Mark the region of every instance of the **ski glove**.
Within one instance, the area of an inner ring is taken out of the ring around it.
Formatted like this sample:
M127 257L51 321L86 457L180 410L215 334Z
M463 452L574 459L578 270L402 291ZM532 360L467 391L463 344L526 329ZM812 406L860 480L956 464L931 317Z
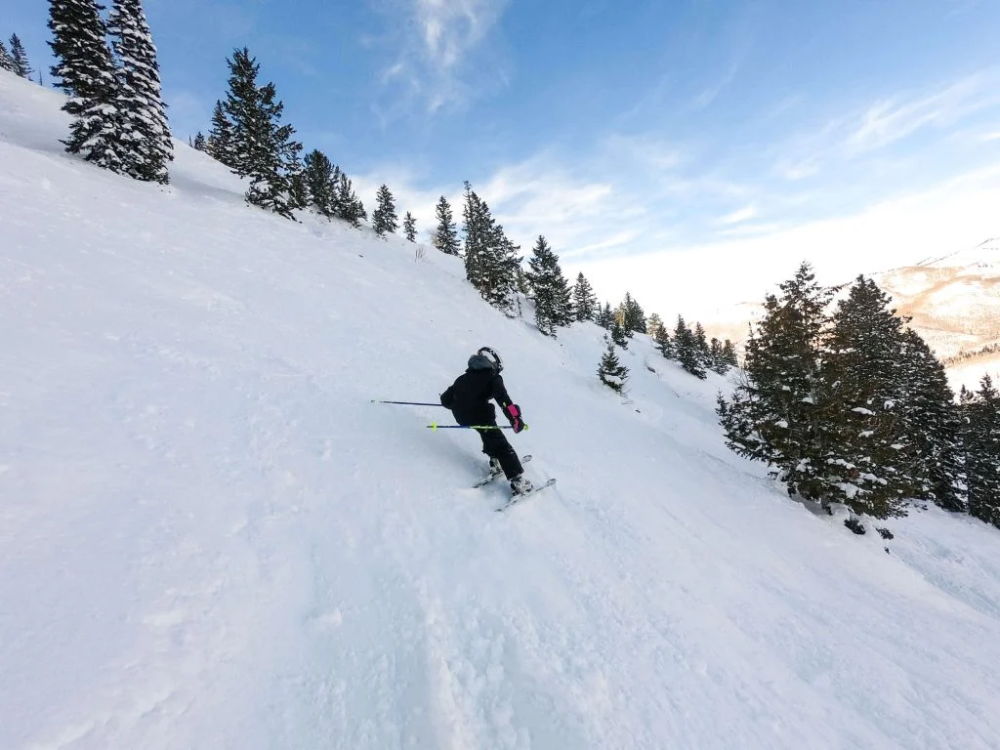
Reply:
M522 417L521 411L519 406L515 404L510 404L504 407L504 411L510 422L514 432L518 433L524 429L525 427Z

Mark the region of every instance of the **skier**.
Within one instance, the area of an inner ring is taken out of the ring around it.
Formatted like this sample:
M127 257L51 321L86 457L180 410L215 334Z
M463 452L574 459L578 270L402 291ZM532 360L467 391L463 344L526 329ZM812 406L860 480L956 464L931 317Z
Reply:
M468 361L468 369L439 397L443 406L450 409L459 425L496 427L496 410L490 399L494 399L501 407L516 434L525 428L520 408L510 399L500 373L503 369L501 357L490 347L481 347ZM520 459L500 429L477 429L482 441L483 451L490 459L490 476L498 476L502 471L510 482L512 493L518 495L532 490L531 482L524 476Z

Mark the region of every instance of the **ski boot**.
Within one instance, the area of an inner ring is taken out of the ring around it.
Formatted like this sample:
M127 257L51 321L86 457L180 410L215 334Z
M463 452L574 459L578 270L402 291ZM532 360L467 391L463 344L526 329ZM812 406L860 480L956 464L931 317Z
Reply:
M533 488L532 483L522 474L513 479L510 484L513 497L514 496L529 493Z
M488 470L489 472L488 476L489 480L493 480L504 472L497 458L490 458Z

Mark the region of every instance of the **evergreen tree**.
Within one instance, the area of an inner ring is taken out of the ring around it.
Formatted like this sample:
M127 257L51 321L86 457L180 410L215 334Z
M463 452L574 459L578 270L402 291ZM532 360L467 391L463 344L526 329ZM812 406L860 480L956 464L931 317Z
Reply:
M333 195L336 188L333 182L333 165L327 156L321 151L314 149L305 156L303 176L307 198L307 206L328 219L334 217L333 204Z
M460 244L457 235L456 226L454 222L450 205L445 196L441 196L437 205L435 213L438 221L438 225L433 237L432 244L443 253L455 256L459 255Z
M494 239L494 223L488 207L472 189L470 184L467 180L464 185L463 227L465 264L467 280L480 290L484 285L483 279L490 242Z
M300 155L303 147L301 143L291 140L286 151L285 166L285 172L288 183L288 197L287 201L289 209L296 210L305 210L309 205L310 197L304 167Z
M194 138L192 144L195 149L203 152L207 150L206 138L200 130Z
M10 58L13 65L11 70L21 77L30 80L33 72L28 60L26 52L17 34L12 34L10 38Z
M781 284L781 296L770 294L766 296L763 316L748 340L744 365L744 379L728 402L720 396L718 412L730 447L742 456L768 463L787 485L789 493L825 502L826 464L820 441L820 424L831 416L824 413L820 377L822 336L828 321L826 310L831 294L816 283L810 265L803 263L793 278Z
M728 370L730 366L723 356L723 345L717 338L713 337L709 344L709 355L707 367L723 376Z
M963 388L961 396L961 410L963 418L962 438L964 451L969 513L975 517L1000 528L1000 395L987 374L981 381L980 389L973 394Z
M301 146L290 138L295 132L291 124L279 125L284 104L276 100L276 91L273 83L257 86L259 66L246 49L235 51L232 59L227 61L230 68L229 90L224 108L232 124L233 163L230 167L234 173L251 180L246 195L247 203L273 211L290 219L297 200L290 193L290 173L294 173L294 166Z
M222 102L217 100L212 118L212 128L208 137L206 150L208 154L221 163L231 168L236 165L237 159L234 148L233 135L233 127L226 114Z
M704 366L704 359L697 338L687 325L683 317L679 315L673 339L674 355L684 370L700 379L706 379L706 372Z
M465 205L463 210L465 241L465 262L467 279L490 304L510 315L516 314L515 308L519 266L522 259L517 254L519 247L513 244L505 234L502 226L495 222L488 206L471 188L470 184L465 182Z
M13 58L10 55L2 39L0 39L0 69L7 70L13 72L15 71L15 66Z
M336 204L339 218L349 223L356 228L360 228L363 221L367 221L367 213L360 198L354 192L351 181L342 171L339 176L339 184L337 193Z
M585 321L594 320L599 313L600 309L598 301L589 282L584 276L582 272L579 272L573 290L573 307L577 321Z
M623 324L623 316L614 315L612 323L610 334L613 343L627 350L629 339L627 330Z
M54 37L49 43L57 62L51 69L57 86L70 95L62 109L73 118L68 140L64 141L67 153L83 155L84 160L115 172L123 172L127 162L126 150L120 140L120 115L117 109L117 91L118 79L111 53L106 43L106 26L99 12L104 8L92 0L49 0L50 12L48 26Z
M126 167L128 174L136 179L164 184L169 182L168 163L173 160L173 144L162 98L160 78L155 46L140 0L114 0L107 28L114 40L113 45L119 61L117 96L120 136L128 152Z
M606 349L601 360L598 371L598 376L601 382L617 393L621 394L628 377L628 368L621 364L616 354L613 342L605 335Z
M917 473L920 483L920 497L930 499L947 511L960 512L966 509L958 488L962 480L961 439L961 417L944 368L921 337L910 328L903 333L902 370L900 376L902 417L908 442L914 447Z
M658 350L666 359L676 359L676 354L673 342L665 325L661 323L654 328L651 328L651 334Z
M405 215L403 226L406 239L411 242L416 242L417 235L416 224L416 220L408 210Z
M646 333L655 341L657 337L658 331L664 327L664 323L657 313L652 313L646 321Z
M702 365L707 368L712 368L712 358L711 349L705 330L700 322L696 322L695 327L692 331L697 349L702 359Z
M381 237L388 233L395 233L398 228L398 221L393 197L387 186L384 183L379 189L377 195L377 206L372 216L373 220L373 228L378 236Z
M528 264L530 269L526 276L531 292L534 297L536 322L538 328L543 334L555 337L555 328L569 324L571 320L568 284L562 274L557 257L543 236L539 236Z
M596 320L597 324L603 328L610 330L614 323L614 316L609 302L606 302L603 308L598 307L598 312Z
M920 484L916 463L916 448L908 438L904 407L902 356L902 322L889 307L889 298L870 280L860 276L834 312L821 373L828 415L820 425L826 467L825 496L846 503L855 513L866 513L876 519L905 515L905 499L919 494Z
M641 307L637 301L627 292L623 301L619 307L619 314L621 318L621 323L630 339L634 332L646 333L647 331L645 316Z
M725 339L723 345L722 360L729 366L734 368L739 367L738 359L735 346L729 339Z

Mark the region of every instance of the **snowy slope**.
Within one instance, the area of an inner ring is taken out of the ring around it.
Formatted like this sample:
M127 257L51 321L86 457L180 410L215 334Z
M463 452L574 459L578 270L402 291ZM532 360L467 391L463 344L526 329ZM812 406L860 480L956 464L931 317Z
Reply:
M932 510L890 525L898 535L888 555L874 534L862 538L791 503L760 470L727 452L713 418L714 394L724 381L697 382L637 339L623 358L634 377L625 403L598 384L594 374L602 346L596 326L578 325L554 342L488 308L465 284L460 264L431 250L418 262L412 245L320 222L292 223L243 206L239 182L205 156L179 145L170 189L141 185L80 164L60 153L59 96L0 72L0 440L0 747L5 748L796 748L1000 748L1000 532ZM370 398L435 399L484 343L504 354L506 381L532 429L513 438L535 479L558 476L559 485L507 514L493 513L504 488L468 489L484 468L473 434L426 429L440 408L372 406Z

